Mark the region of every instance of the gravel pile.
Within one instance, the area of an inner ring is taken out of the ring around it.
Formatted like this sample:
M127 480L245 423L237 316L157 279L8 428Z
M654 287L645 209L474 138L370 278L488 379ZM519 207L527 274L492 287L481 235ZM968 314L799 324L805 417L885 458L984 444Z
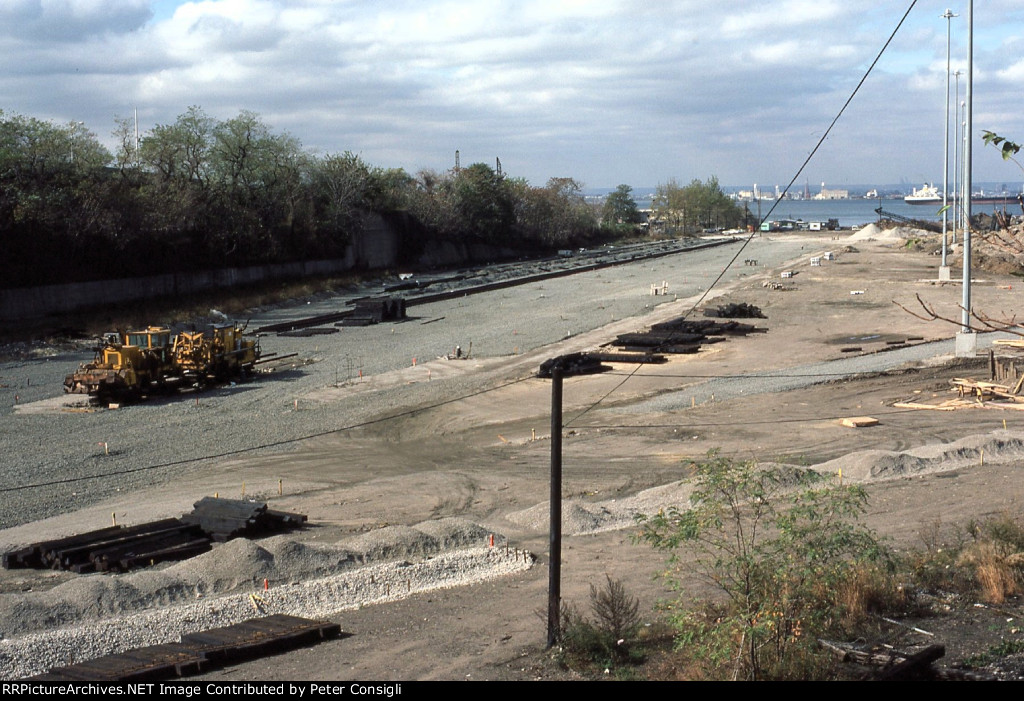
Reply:
M899 452L879 450L858 451L815 466L815 470L822 472L836 472L841 469L844 479L859 482L893 479L931 473L947 472L978 465L983 454L986 463L1000 463L1018 461L1024 458L1024 433L1004 430L997 430L990 434L968 436L950 443L932 444Z
M900 452L880 450L857 451L810 468L766 462L763 466L791 470L792 485L797 485L796 473L810 469L823 474L837 474L841 469L844 481L852 483L868 483L929 473L950 472L979 464L983 453L986 464L1017 462L1024 458L1024 432L998 430L989 434L971 435L950 443L927 445ZM682 508L688 505L693 489L691 481L683 480L641 491L630 497L599 501L565 500L562 511L562 528L565 535L578 535L627 528L635 524L637 515L649 515L672 506ZM549 524L549 501L508 515L508 520L521 527L543 532Z
M334 546L309 545L281 536L257 543L239 539L219 546L212 552L164 569L114 577L100 575L79 577L45 592L5 594L0 599L0 678L12 679L139 646L177 641L182 634L235 623L256 616L282 613L326 620L346 609L400 599L411 594L497 578L530 568L534 558L527 552L486 547L488 532L476 525L454 517L410 527L386 527ZM415 552L416 559L404 557Z
M919 238L933 236L933 232L913 227L902 226L882 229L872 222L855 232L847 240L852 242L873 240L884 241L901 241L912 238Z

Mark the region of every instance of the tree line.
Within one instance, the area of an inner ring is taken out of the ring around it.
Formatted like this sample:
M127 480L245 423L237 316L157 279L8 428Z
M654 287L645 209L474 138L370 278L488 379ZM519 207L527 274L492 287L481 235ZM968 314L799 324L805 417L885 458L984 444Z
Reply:
M0 286L14 287L126 277L255 264L341 257L370 215L381 215L400 233L400 262L415 260L429 241L479 242L528 252L574 247L637 232L642 219L628 185L619 186L602 209L587 204L580 184L572 178L552 178L541 188L480 163L445 171L423 170L413 175L402 169L375 167L351 152L318 154L304 148L297 137L275 131L250 110L220 121L193 105L169 124L159 124L139 135L130 119L115 120L113 153L81 121L62 124L0 111L0 239L8 265ZM693 233L701 221L731 226L735 217L721 201L730 202L713 179L679 189L673 181L660 187L654 213L670 235Z
M8 265L2 286L14 287L341 256L370 213L382 215L402 234L401 254L414 259L428 240L480 242L517 249L553 248L585 244L599 235L598 214L585 201L579 184L571 178L552 178L542 187L531 186L525 179L504 176L482 162L444 172L425 170L413 175L400 168L376 168L354 153L317 154L305 149L295 136L273 131L257 114L245 111L226 121L212 118L199 107L190 107L171 124L159 124L138 137L131 120L117 119L113 153L81 122L60 124L0 111L0 239Z

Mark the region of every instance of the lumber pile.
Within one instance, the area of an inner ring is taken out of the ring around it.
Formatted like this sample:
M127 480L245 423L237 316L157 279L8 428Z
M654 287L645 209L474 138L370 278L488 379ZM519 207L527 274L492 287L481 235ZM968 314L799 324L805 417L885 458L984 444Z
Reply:
M1024 381L1024 373L1012 384L1007 384L963 378L955 378L950 380L955 397L937 402L904 401L893 403L894 408L946 411L953 411L958 409L975 408L1007 409L1024 410L1024 396L1021 392Z
M704 317L725 318L767 318L759 307L745 303L731 303L712 309L704 309Z
M969 396L975 398L980 402L997 399L1006 400L1013 402L1024 402L1024 396L1020 396L1021 387L1024 382L1024 375L1012 386L991 382L961 378L954 378L951 382L955 390L961 398Z
M33 568L66 570L78 573L122 571L166 561L179 561L210 550L212 542L222 542L238 537L255 537L301 527L307 519L305 515L269 510L266 504L208 497L195 503L193 512L180 518L170 518L128 527L114 526L55 540L38 542L21 549L4 552L1 563L5 569Z
M561 372L564 377L576 375L600 373L609 370L608 366L602 364L600 360L590 353L582 352L576 352L552 358L541 364L537 374L538 378L552 378L552 371L556 368L560 368Z
M652 325L648 331L643 332L620 334L615 340L608 344L629 352L650 353L689 354L698 352L703 345L725 341L725 336L742 336L757 332L766 332L766 329L735 321L717 321L709 319L695 320L680 317L673 320Z

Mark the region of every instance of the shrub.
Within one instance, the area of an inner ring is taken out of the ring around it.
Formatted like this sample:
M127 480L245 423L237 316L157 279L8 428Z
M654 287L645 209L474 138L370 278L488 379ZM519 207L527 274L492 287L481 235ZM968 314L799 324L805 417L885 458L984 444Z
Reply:
M640 516L640 539L670 554L670 564L678 563L681 549L696 556L696 569L723 595L718 603L680 601L672 620L678 632L677 647L691 651L690 659L706 678L762 679L769 678L823 678L831 675L831 663L817 651L816 639L820 634L838 632L862 619L871 608L897 590L887 577L891 560L870 531L856 522L866 505L867 495L859 486L837 486L812 471L778 467L761 469L755 462L737 463L712 454L707 461L695 465L695 485L688 508L672 507L653 516ZM678 587L683 583L671 569L669 576Z
M623 582L606 575L605 585L600 588L592 584L590 588L590 606L594 619L589 619L570 603L562 602L560 618L562 660L567 666L588 668L595 666L605 669L617 668L624 663L636 663L642 661L643 655L636 645L640 624L638 599L629 595Z

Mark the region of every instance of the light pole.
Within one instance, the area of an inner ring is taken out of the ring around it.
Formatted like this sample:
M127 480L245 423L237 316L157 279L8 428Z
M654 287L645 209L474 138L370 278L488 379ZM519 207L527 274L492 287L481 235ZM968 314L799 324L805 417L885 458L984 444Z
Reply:
M70 159L72 164L74 163L75 159L74 147L78 128L85 125L83 121L72 121L70 124Z
M960 201L957 196L960 179L959 167L960 145L960 135L959 78L962 72L958 70L954 72L955 84L954 119L954 162L953 175L954 179L953 188L954 200L953 211L954 213L952 235L952 242L955 246L957 240L956 233L959 222L959 207Z
M962 328L956 339L956 357L970 357L975 354L977 345L977 335L970 329L971 303L971 212L972 180L972 158L971 139L973 108L973 0L968 2L968 26L966 104L964 124L964 181L963 185L964 197L963 273Z
M949 207L948 196L949 152L949 108L950 86L950 52L951 18L959 16L954 14L947 8L942 17L947 19L947 50L946 73L945 118L944 145L943 197L942 248L941 266L939 273L939 280L949 280L949 269L947 261L947 243L948 211Z

